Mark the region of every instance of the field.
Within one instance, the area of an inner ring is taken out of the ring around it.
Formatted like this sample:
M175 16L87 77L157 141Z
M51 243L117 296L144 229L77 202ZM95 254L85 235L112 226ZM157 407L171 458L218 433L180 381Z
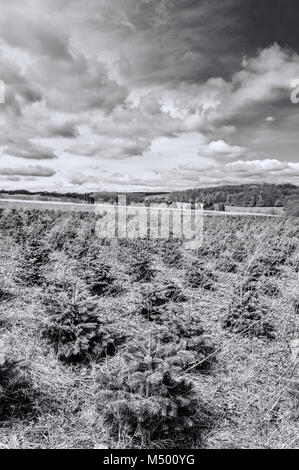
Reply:
M116 243L98 238L95 231L96 215L91 213L65 213L4 209L0 216L0 448L174 448L298 448L298 372L292 349L293 340L298 338L299 293L298 220L254 217L204 217L204 244L196 250L186 250L178 240L123 240Z

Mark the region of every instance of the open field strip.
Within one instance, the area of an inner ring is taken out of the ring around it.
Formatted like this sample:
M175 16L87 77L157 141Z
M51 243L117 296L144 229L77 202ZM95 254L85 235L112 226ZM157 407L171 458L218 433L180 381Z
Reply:
M56 210L66 212L79 211L88 212L95 212L101 210L107 211L110 210L116 210L117 208L133 210L155 210L164 211L162 210L171 211L189 211L189 209L153 207L155 206L148 207L134 206L129 205L127 206L100 204L89 205L84 203L77 203L53 201L54 202L47 201L43 201L15 199L0 199L0 209L19 209L30 210L34 209L39 210ZM202 212L204 216L208 215L233 216L249 216L260 217L281 218L281 215L266 214L246 212L229 212L219 211L203 210Z

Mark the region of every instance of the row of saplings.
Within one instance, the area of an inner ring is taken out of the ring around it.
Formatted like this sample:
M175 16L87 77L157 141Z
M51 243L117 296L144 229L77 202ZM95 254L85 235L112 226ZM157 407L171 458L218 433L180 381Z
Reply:
M246 276L241 281L233 297L227 314L224 321L224 327L235 333L251 336L264 337L268 339L275 339L275 333L273 324L268 319L270 313L268 308L262 300L260 296L267 296L273 299L279 297L281 293L279 289L273 281L273 278L281 275L281 268L289 259L296 249L296 244L290 244L285 246L273 247L267 250L262 254L253 258L247 269Z
M156 327L150 326L148 337L132 338L132 342L126 342L128 335L118 319L111 320L111 316L100 311L95 297L119 293L121 289L108 266L98 261L86 260L87 266L81 265L90 297L54 285L54 292L43 297L48 319L42 329L42 335L53 347L59 359L66 363L78 365L100 360L107 357L115 358L109 369L116 368L115 376L101 372L99 376L98 406L113 435L126 436L141 444L156 439L187 440L198 439L201 428L209 422L209 415L199 401L192 382L185 379L185 369L208 370L214 359L214 349L203 336L203 331L198 322L184 314L184 308L176 309L176 303L186 301L176 285L166 284L162 286L152 285L150 291L144 289L140 310L141 316L155 317ZM6 399L2 399L3 410L2 417L21 416L33 412L34 404L32 398L30 376L18 362L5 360L1 366L1 389ZM50 260L50 251L39 238L25 243L19 273L19 280L29 285L44 286L43 268ZM141 255L133 264L131 273L135 281L152 281L155 273L149 258ZM213 277L202 268L194 275L195 266L191 267L189 282L195 287L201 286L210 289L206 282Z
M18 280L28 286L43 286L47 283L44 274L44 268L51 263L51 255L52 251L42 238L37 236L22 245L22 252L19 262ZM119 294L123 292L123 288L110 266L100 260L92 254L92 256L85 256L78 260L78 265L80 270L81 276L85 281L92 296L103 296L113 294ZM218 279L214 271L201 259L194 259L184 270L184 276L186 284L192 288L201 288L207 290L214 290ZM128 272L133 282L150 282L154 280L156 271L153 266L152 256L145 251L140 251L135 254L128 267ZM171 250L171 243L169 243L170 248Z
M187 379L184 372L188 359L188 346L179 344L176 330L170 332L168 327L152 328L144 335L125 343L126 338L113 323L104 323L100 316L92 312L79 300L69 308L68 314L56 312L43 328L43 334L54 347L60 360L68 364L84 364L110 356L109 367L101 367L97 379L96 397L98 409L113 438L120 438L125 442L142 446L156 440L168 441L169 445L176 441L191 442L200 439L201 431L210 421L210 415L201 402L194 388L192 381ZM25 364L6 356L7 348L0 348L0 421L28 417L33 418L38 410L38 397L35 393L29 370ZM188 331L189 338L181 339L184 343L194 340ZM204 368L204 360L199 360L198 368ZM202 334L198 327L195 334Z
M143 322L143 331L137 329L128 334L124 319L113 317L110 312L100 311L96 297L118 293L121 288L106 264L94 262L83 268L90 297L71 291L59 290L43 297L48 319L42 328L42 335L52 345L60 361L78 366L109 357L109 367L103 367L98 375L97 406L112 435L139 445L147 445L150 441L159 440L173 441L198 439L204 426L209 423L210 415L203 405L192 381L187 376L190 371L207 372L215 359L215 350L205 337L198 318L191 317L183 306L186 298L177 285L170 283L145 285L138 311ZM230 311L226 319L225 326L236 332L252 332L257 335L273 337L273 329L266 319L267 311L259 304L260 279L278 274L279 266L284 263L284 259L260 257L250 267L247 278L242 285L240 294L233 299ZM33 409L34 403L28 391L31 385L29 376L20 363L9 358L0 349L0 419L23 414ZM49 251L42 242L37 240L29 246L24 253L23 280L37 286L43 284L42 267L49 262ZM190 287L212 289L216 281L215 275L199 262L195 262L187 269L186 278ZM134 265L132 271L136 281L154 281L154 272L149 258L141 257ZM275 288L270 283L270 295L275 295ZM1 293L1 299L10 300L6 293Z
M54 347L60 359L69 363L85 363L93 360L97 361L110 356L109 366L101 369L98 378L97 403L99 411L112 435L132 444L144 446L155 440L178 441L191 441L199 439L202 429L210 423L210 415L201 402L191 380L186 378L186 370L208 371L215 359L214 348L204 336L199 321L186 314L182 304L186 299L177 285L170 283L159 285L154 282L143 287L141 301L136 313L148 321L130 335L127 331L124 319L100 312L95 299L83 300L78 296L71 301L65 293L48 301L49 321L44 330L44 334ZM117 284L106 264L91 263L85 270L91 295L113 294L118 291ZM153 281L155 273L150 260L147 256L138 256L132 264L131 273L134 281Z
M87 297L70 291L46 295L44 301L48 317L42 331L43 336L53 347L59 359L65 363L78 366L109 359L108 366L101 366L97 379L97 407L112 437L119 439L131 445L146 446L155 441L163 442L163 446L170 446L178 442L188 445L200 440L203 428L211 423L211 414L203 404L188 373L190 371L207 372L215 360L215 350L206 337L198 319L190 315L182 305L186 299L177 285L172 283L158 284L154 282L145 285L142 291L142 299L133 315L135 327L128 328L126 315L112 313L100 308L96 296ZM142 262L139 268L135 265L134 271L139 280L148 280L151 275L151 267ZM91 276L89 285L97 285L96 279ZM102 287L94 290L93 295L102 292Z
M215 359L215 350L204 336L198 318L191 317L183 306L186 298L178 286L172 283L158 285L154 282L145 285L142 291L142 300L138 308L139 317L144 319L143 331L137 330L129 334L121 318L113 318L110 312L99 311L97 296L119 293L120 288L109 267L97 261L88 264L84 269L90 296L80 295L76 292L59 290L43 297L48 317L41 333L53 347L59 359L70 364L80 365L110 357L108 368L102 368L98 376L97 406L112 434L137 445L145 445L154 440L167 440L170 444L174 441L199 439L202 428L209 423L209 414L201 402L191 379L186 379L188 371L208 371ZM266 276L277 275L277 263L264 257L255 261L250 267L247 278L242 285L240 295L234 298L224 325L233 331L251 333L261 336L273 337L273 328L264 318L267 313L258 301L259 281ZM18 404L23 404L23 412L31 407L26 390L29 384L17 362L11 361L3 356L0 362L1 405L0 418L16 412ZM42 244L29 247L26 267L33 284L39 284L41 268L48 260L48 256ZM187 271L187 279L190 286L211 289L215 282L214 275L199 262L194 262ZM145 257L136 260L132 270L136 281L154 281L154 272L150 260Z
M135 313L141 324L129 333L125 318L99 308L98 296L119 293L119 286L109 267L105 263L88 261L88 266L83 266L88 290L81 294L74 289L65 289L58 285L46 289L43 298L47 318L42 327L41 335L53 348L59 360L74 366L86 365L109 358L109 368L101 367L98 375L97 406L112 436L123 439L126 443L130 439L131 444L144 446L153 441L164 441L162 445L171 445L175 442L189 443L200 440L202 429L210 423L210 414L202 403L193 383L188 376L188 371L207 372L215 360L215 350L205 337L198 318L193 318L183 306L186 299L177 285L172 283L159 284L144 284L141 301ZM0 382L5 400L0 401L4 406L1 420L13 416L23 416L27 413L34 413L34 402L32 398L30 376L17 362L6 360L0 364ZM49 258L44 256L44 248L40 244L28 248L29 260L34 253L34 248L39 248L28 267L28 274L33 269L30 283L40 285L42 264ZM135 278L139 282L153 280L154 272L148 259L140 257L132 267Z
M189 370L208 371L215 359L215 351L204 336L198 320L189 316L182 307L185 297L176 285L168 284L158 286L154 284L144 289L139 312L148 322L146 335L134 334L131 338L119 318L98 311L98 304L93 298L85 299L69 291L43 297L49 319L43 327L43 335L53 346L60 360L72 364L84 364L110 356L109 367L102 370L98 377L97 403L106 423L113 434L143 445L150 441L163 438L171 441L189 438L198 438L203 427L209 423L210 416L195 392L193 382L185 378ZM267 320L267 310L259 303L259 291L274 298L280 293L271 281L267 268L268 264L265 258L255 260L250 266L246 277L233 300L224 325L235 332L273 338L273 327ZM0 343L0 421L34 414L38 397L32 391L30 373L22 362L13 359L7 352L7 348ZM10 301L14 296L5 289L0 289L0 303ZM138 276L145 270L145 280L150 275L143 265L140 270L136 269ZM298 300L293 307L298 311Z

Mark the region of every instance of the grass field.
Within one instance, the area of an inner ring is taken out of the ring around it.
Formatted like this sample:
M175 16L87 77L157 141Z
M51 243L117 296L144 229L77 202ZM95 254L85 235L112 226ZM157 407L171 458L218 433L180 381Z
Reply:
M70 214L46 211L3 210L0 218L0 448L188 448L298 448L298 384L295 365L291 359L291 342L298 337L299 296L298 291L299 262L298 249L299 222L295 220L248 217L206 217L204 223L204 244L195 251L184 249L180 240L124 240L117 243L98 239L95 232L96 215L88 213Z

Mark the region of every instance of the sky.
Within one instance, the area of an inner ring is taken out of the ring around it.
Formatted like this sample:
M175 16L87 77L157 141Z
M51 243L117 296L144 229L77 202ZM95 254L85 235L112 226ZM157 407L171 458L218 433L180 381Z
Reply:
M0 189L19 189L67 192L116 191L165 191L227 184L260 183L299 183L298 133L299 129L299 105L291 102L291 82L299 77L299 31L297 23L299 9L298 0L108 0L0 0L0 78L5 88L5 102L0 105Z

